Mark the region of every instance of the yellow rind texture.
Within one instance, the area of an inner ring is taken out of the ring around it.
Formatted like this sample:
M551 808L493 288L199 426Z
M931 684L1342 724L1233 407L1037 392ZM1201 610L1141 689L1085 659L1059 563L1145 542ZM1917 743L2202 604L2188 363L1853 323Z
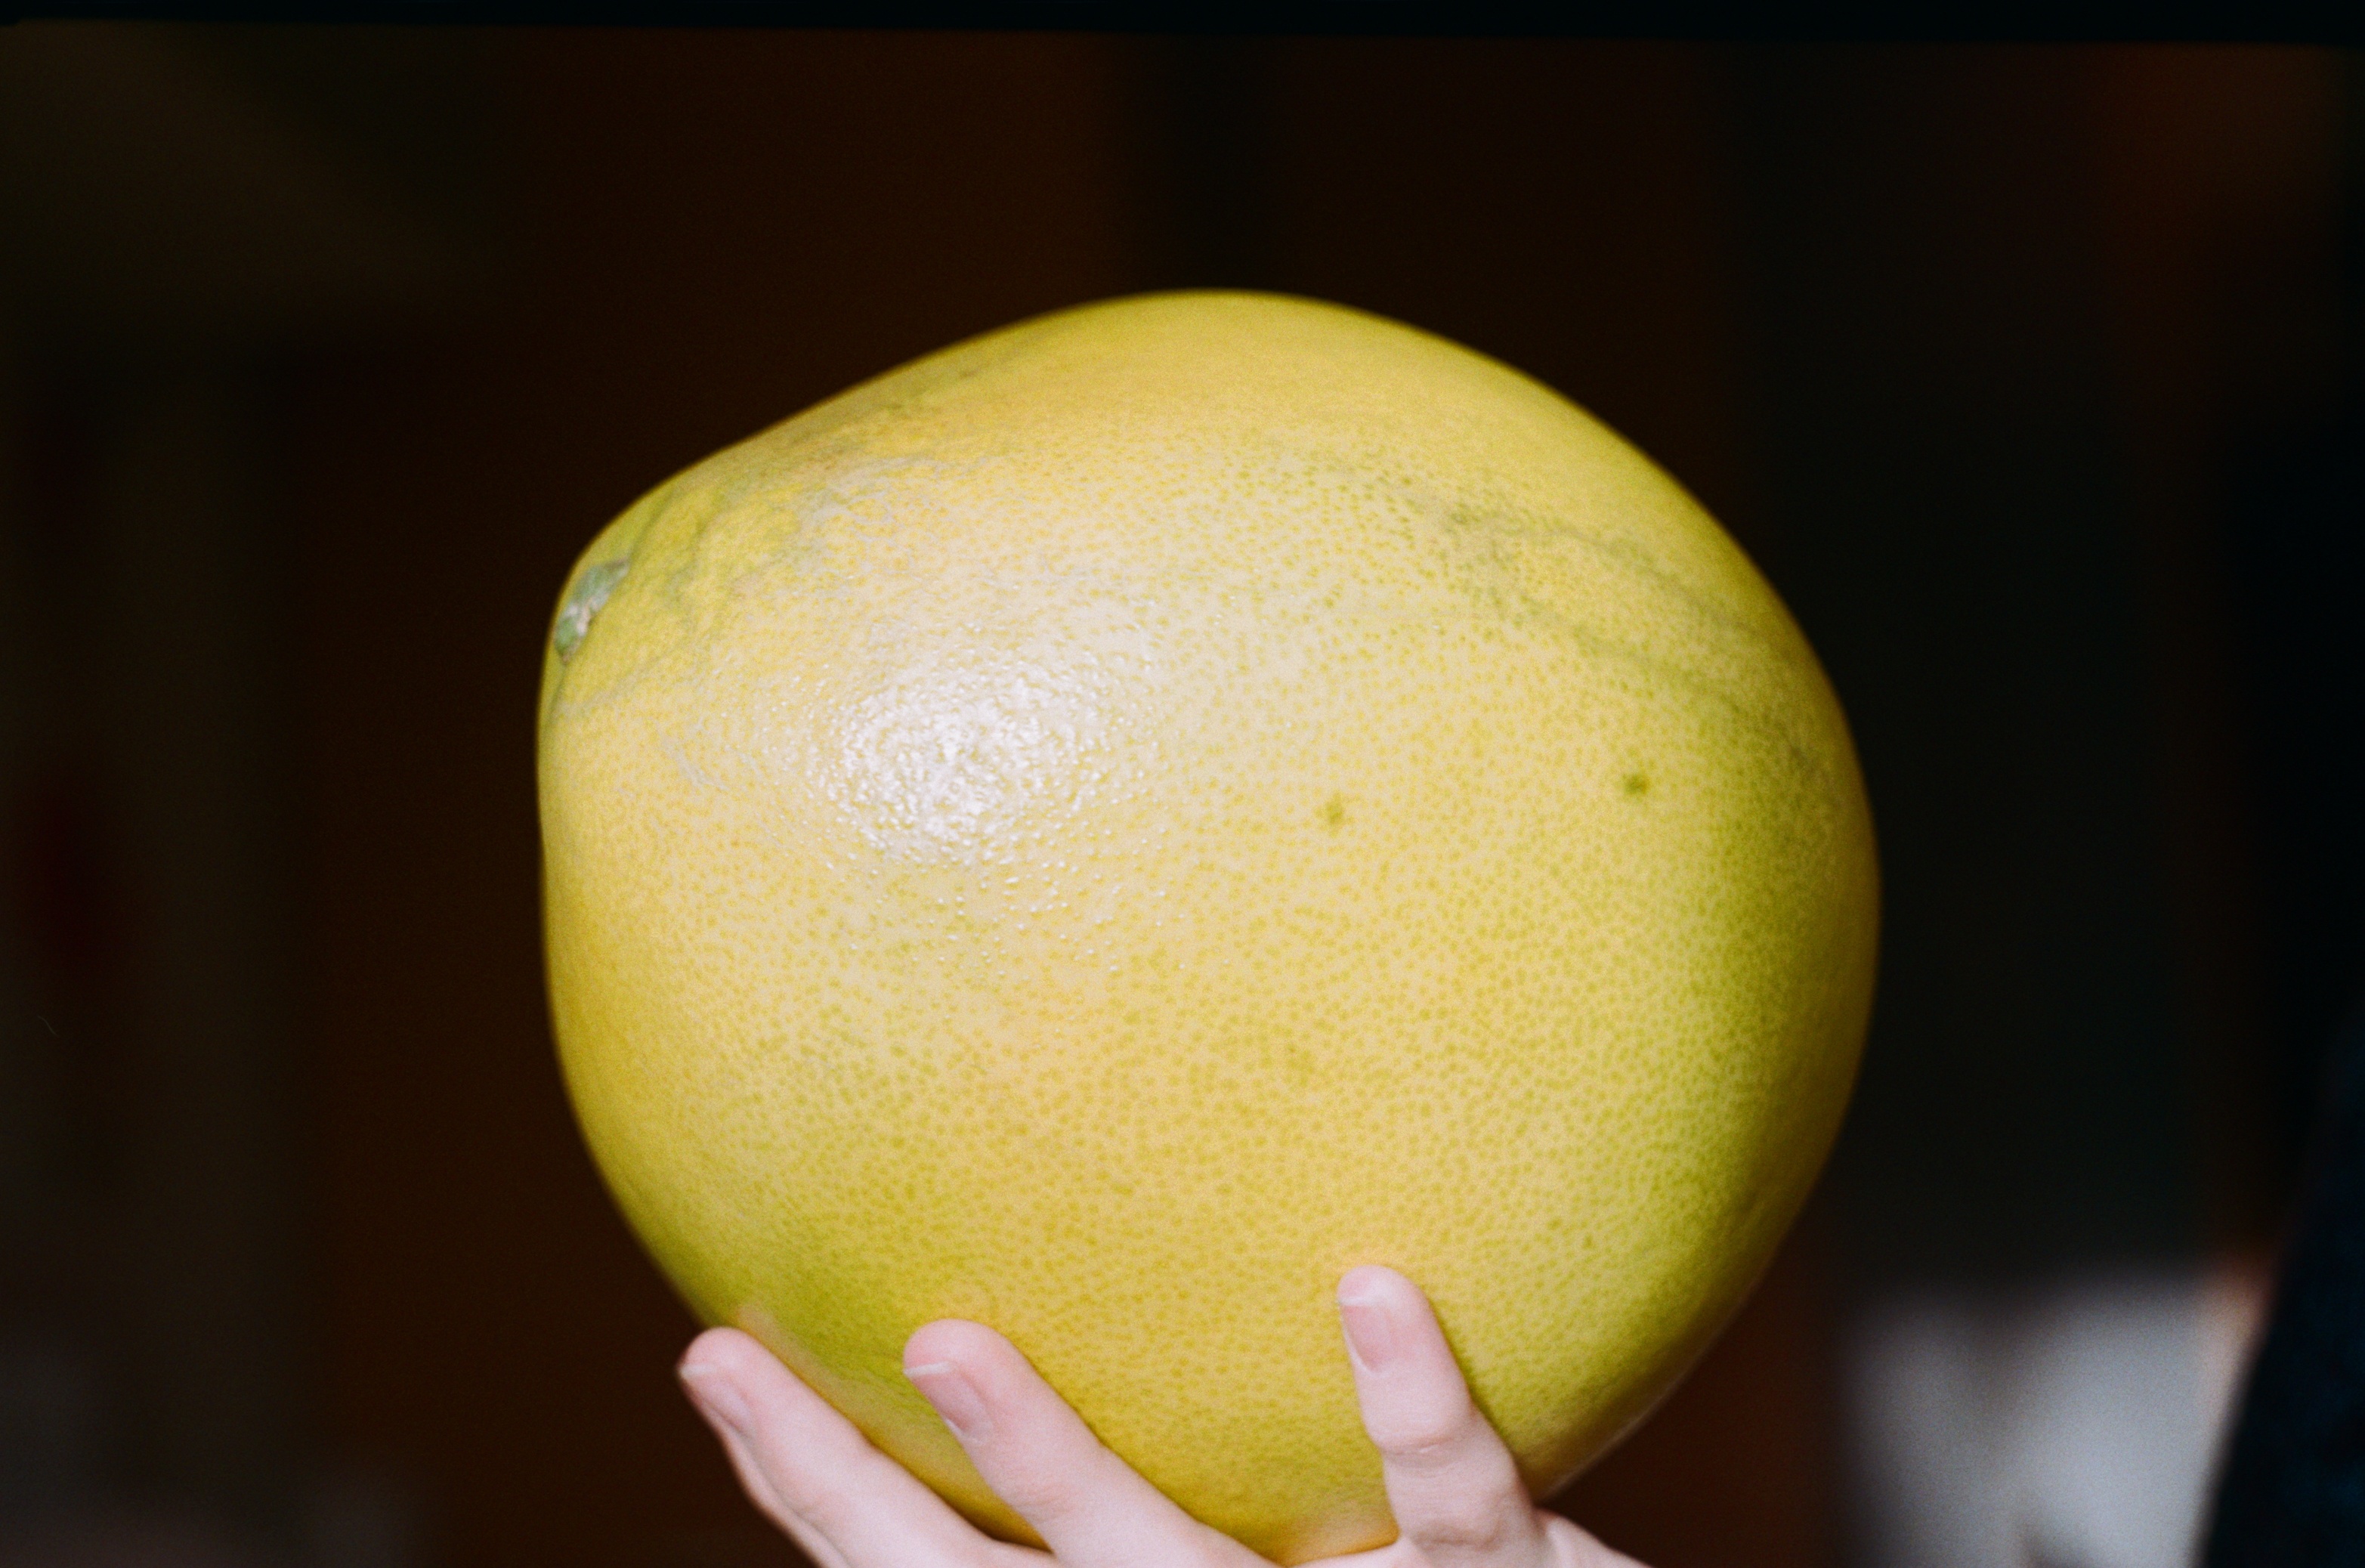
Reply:
M1136 297L1048 316L961 344L858 387L683 472L601 533L576 568L569 655L547 656L539 734L550 981L565 1073L591 1149L631 1223L701 1316L752 1330L889 1451L993 1532L1028 1540L899 1372L904 1338L935 1317L971 1317L1005 1332L1115 1450L1200 1518L1284 1562L1392 1540L1376 1457L1360 1429L1331 1294L1347 1269L1388 1263L1429 1291L1480 1404L1542 1490L1600 1453L1672 1385L1754 1281L1812 1182L1845 1105L1870 1002L1877 899L1869 819L1845 723L1809 647L1744 554L1676 484L1577 407L1501 364L1397 323L1269 295Z

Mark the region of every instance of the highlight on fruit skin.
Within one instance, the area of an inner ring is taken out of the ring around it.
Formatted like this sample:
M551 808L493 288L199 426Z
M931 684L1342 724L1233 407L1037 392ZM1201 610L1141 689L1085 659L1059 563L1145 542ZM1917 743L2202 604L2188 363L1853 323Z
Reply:
M888 373L700 463L648 494L592 541L563 591L544 657L539 745L550 988L564 1072L588 1145L627 1218L701 1320L747 1327L894 1456L990 1530L1026 1539L899 1372L904 1337L936 1317L980 1319L1006 1333L1115 1450L1197 1517L1284 1562L1383 1543L1394 1534L1339 1348L1331 1292L1350 1268L1384 1262L1429 1293L1474 1394L1541 1495L1608 1448L1673 1385L1750 1288L1810 1188L1845 1107L1871 998L1878 898L1869 817L1845 722L1808 644L1753 565L1679 486L1576 406L1503 364L1406 326L1307 299L1202 292L1127 298L1024 321Z

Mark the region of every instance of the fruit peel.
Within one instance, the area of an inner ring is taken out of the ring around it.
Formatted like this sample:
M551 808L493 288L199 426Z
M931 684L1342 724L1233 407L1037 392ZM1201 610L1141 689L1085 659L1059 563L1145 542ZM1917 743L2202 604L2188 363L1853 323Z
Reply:
M1273 296L1195 294L1121 300L1021 323L891 373L695 466L626 511L577 564L545 660L540 746L551 987L563 1066L588 1142L624 1213L701 1318L750 1328L896 1457L997 1534L1026 1540L899 1372L902 1339L933 1317L970 1316L1007 1333L1114 1449L1202 1519L1283 1562L1384 1543L1393 1532L1340 1350L1331 1290L1350 1267L1384 1262L1428 1290L1478 1400L1541 1493L1605 1450L1664 1394L1745 1294L1806 1194L1846 1103L1870 1000L1877 900L1869 818L1844 722L1805 640L1747 559L1675 482L1573 404L1492 360L1376 317Z

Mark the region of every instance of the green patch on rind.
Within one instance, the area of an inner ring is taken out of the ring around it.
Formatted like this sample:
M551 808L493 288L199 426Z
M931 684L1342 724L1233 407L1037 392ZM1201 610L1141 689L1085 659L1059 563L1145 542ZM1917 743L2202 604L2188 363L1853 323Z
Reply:
M563 600L553 633L553 648L562 663L570 658L588 629L593 619L628 571L631 561L627 558L606 561L587 569L578 576Z

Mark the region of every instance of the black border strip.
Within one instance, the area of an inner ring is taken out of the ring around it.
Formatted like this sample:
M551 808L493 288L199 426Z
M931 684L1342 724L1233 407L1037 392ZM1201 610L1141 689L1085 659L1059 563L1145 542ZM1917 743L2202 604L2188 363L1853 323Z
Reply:
M2365 6L2348 0L2169 0L2007 5L1964 0L1827 0L1820 4L1745 3L1742 0L1596 0L1440 4L1433 0L1277 0L1272 4L1119 4L1105 0L1008 0L963 4L936 0L356 0L340 5L284 0L59 0L47 5L0 3L0 19L429 25L1078 32L1168 36L1653 39L1742 42L2242 42L2365 46Z

